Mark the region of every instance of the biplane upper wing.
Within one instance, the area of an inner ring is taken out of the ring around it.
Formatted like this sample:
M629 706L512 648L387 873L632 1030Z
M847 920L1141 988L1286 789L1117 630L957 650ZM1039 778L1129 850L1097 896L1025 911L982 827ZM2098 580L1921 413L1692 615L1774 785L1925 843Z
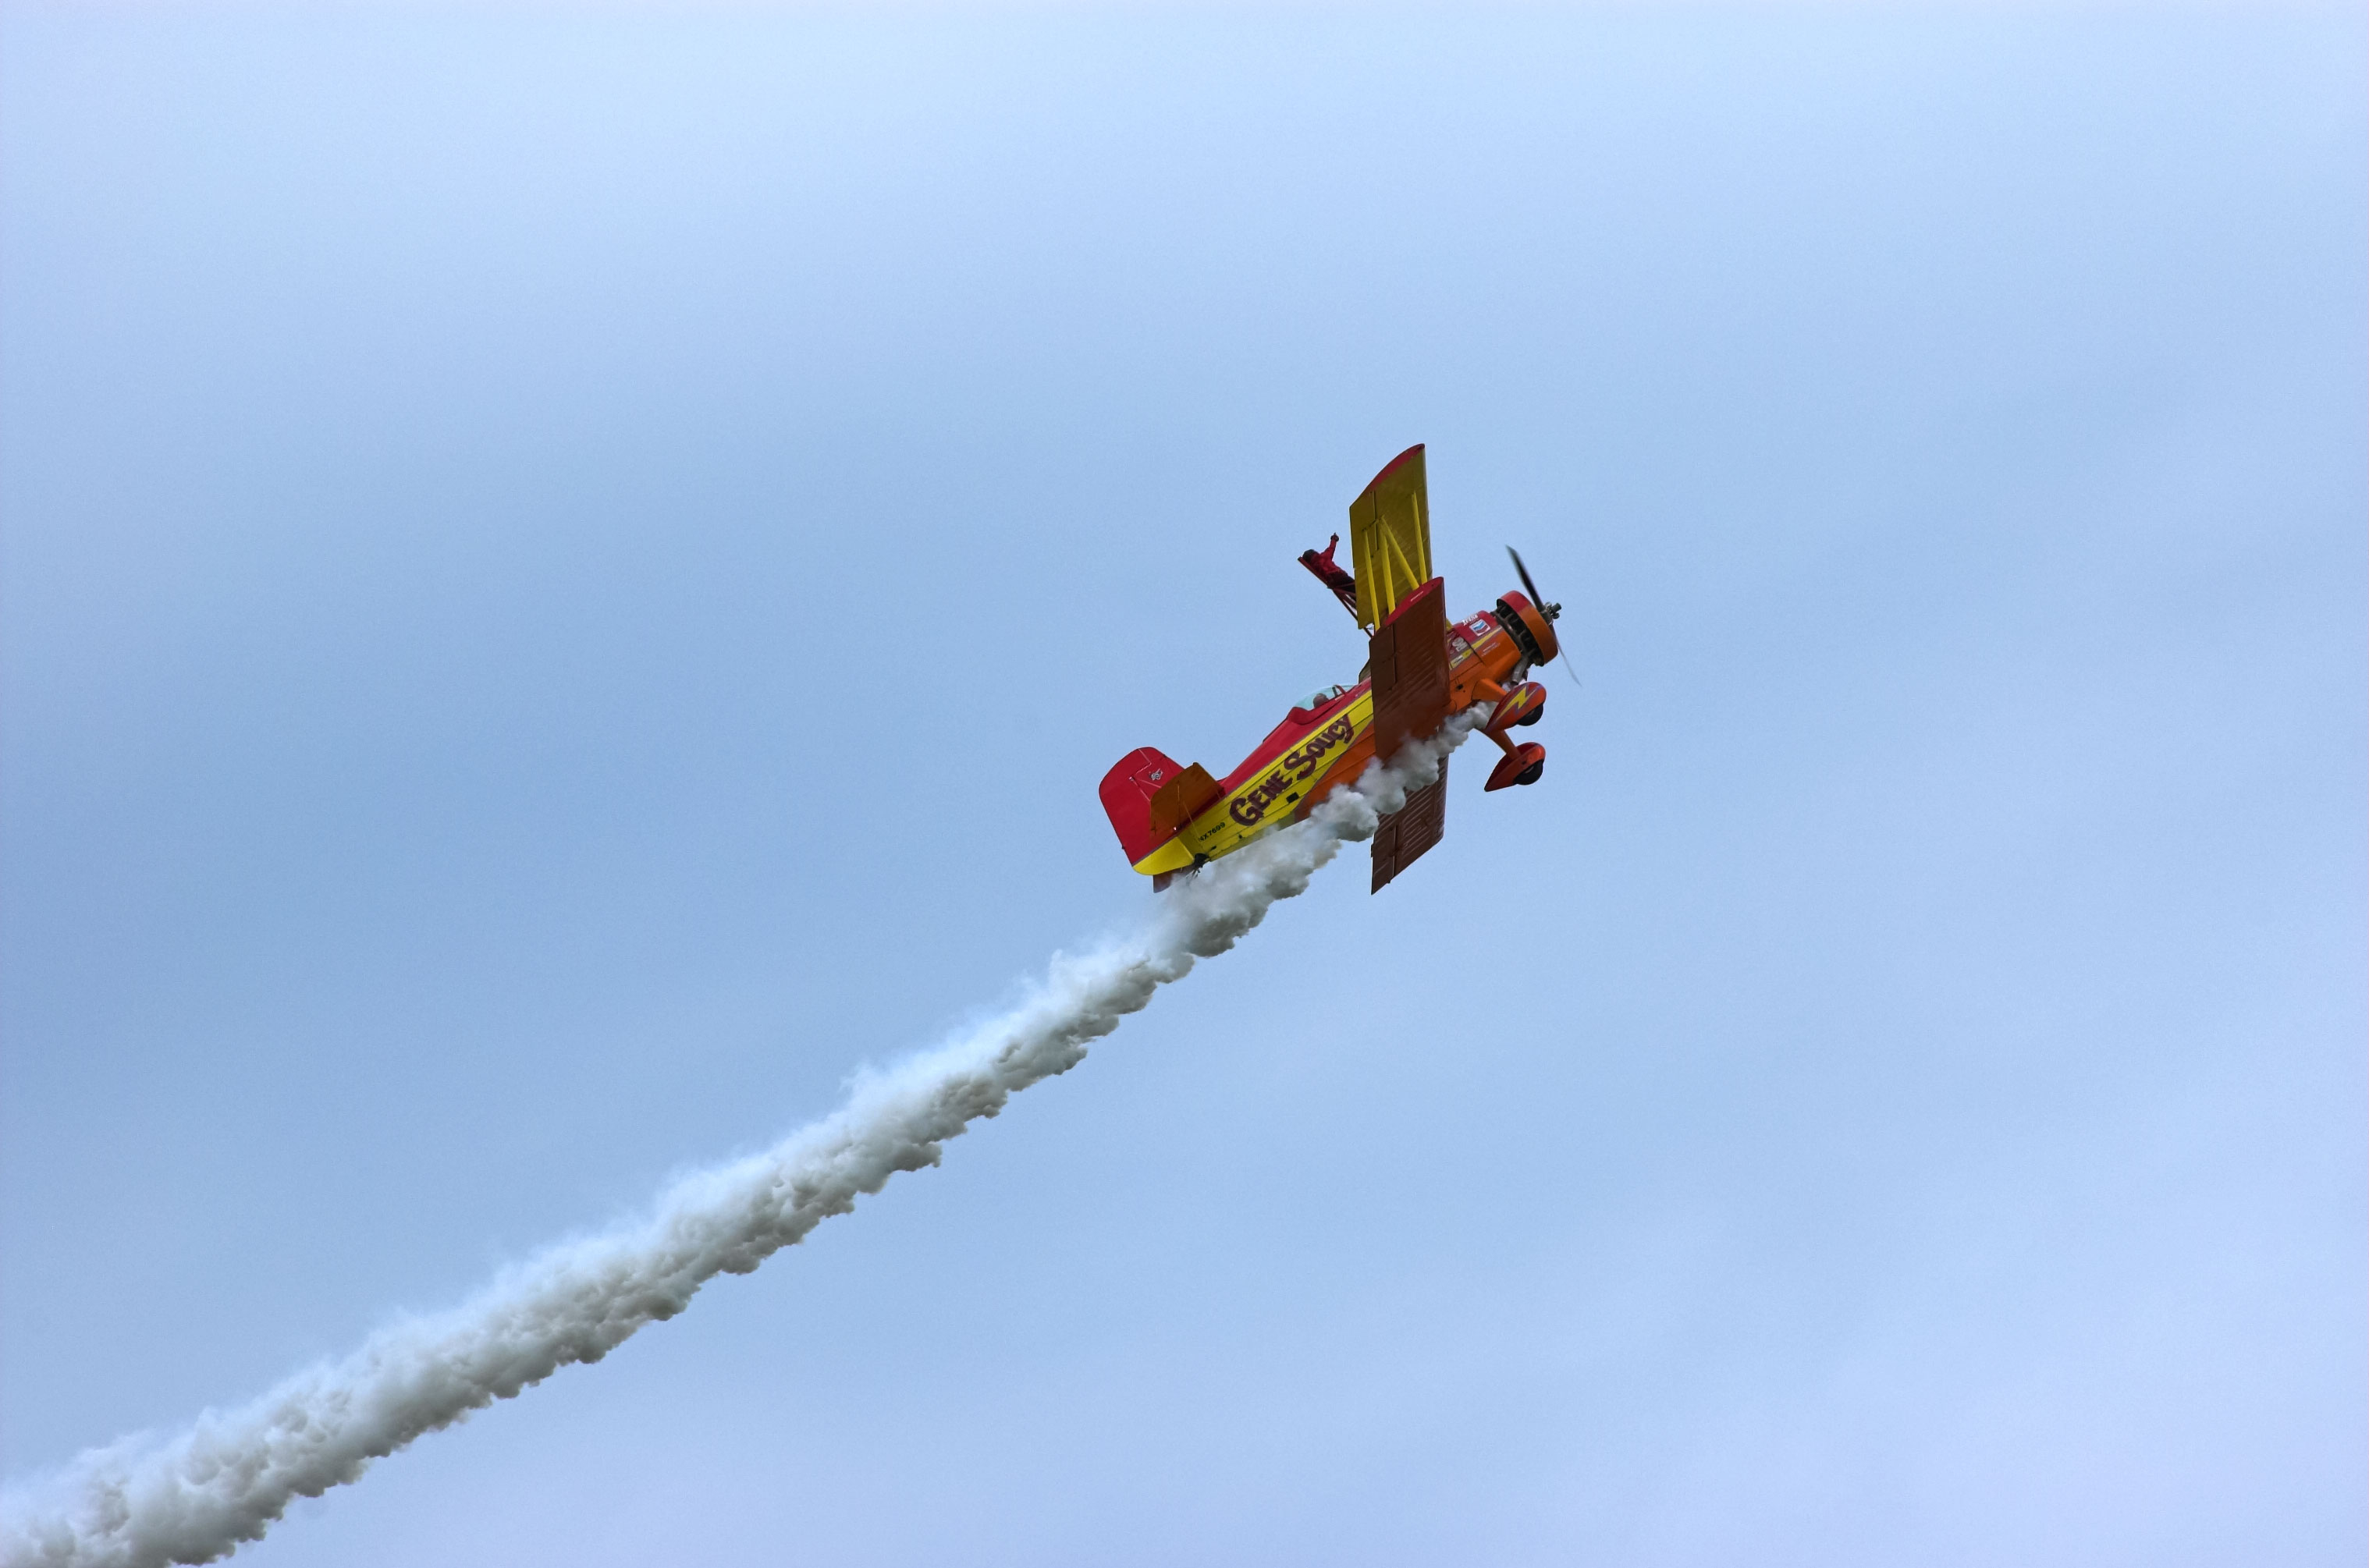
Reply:
M1407 598L1433 578L1428 533L1428 511L1424 446L1419 443L1403 452L1378 474L1349 509L1358 624L1374 633Z
M1375 756L1388 763L1406 741L1435 734L1449 712L1449 677L1443 582L1434 578L1422 582L1379 625L1370 642ZM1372 841L1373 887L1376 892L1437 842L1443 835L1446 773L1444 758L1440 776L1433 784L1410 792L1402 809L1384 817ZM1359 571L1361 594L1368 578ZM1421 448L1413 450L1419 465Z

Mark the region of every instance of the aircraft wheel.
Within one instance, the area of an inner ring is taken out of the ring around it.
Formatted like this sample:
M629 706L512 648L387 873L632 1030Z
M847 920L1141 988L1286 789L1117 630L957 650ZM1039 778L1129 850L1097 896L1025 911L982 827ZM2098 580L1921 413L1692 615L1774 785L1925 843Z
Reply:
M1543 759L1532 764L1516 774L1514 783L1524 786L1534 784L1543 775Z
M1534 725L1543 717L1543 708L1534 708L1514 721L1516 727L1525 727Z

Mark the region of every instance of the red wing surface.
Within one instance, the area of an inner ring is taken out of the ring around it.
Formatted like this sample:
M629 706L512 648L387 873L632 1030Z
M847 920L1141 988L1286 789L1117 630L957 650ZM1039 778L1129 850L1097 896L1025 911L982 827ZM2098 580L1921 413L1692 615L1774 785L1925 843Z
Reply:
M1441 759L1439 778L1432 784L1409 794L1402 809L1382 818L1372 842L1372 891L1377 892L1437 842L1443 836L1448 758Z
M1429 737L1447 717L1450 704L1443 583L1436 578L1422 586L1378 628L1369 644L1375 756L1387 762L1407 738Z
M1449 712L1449 686L1443 583L1436 578L1419 587L1378 629L1372 638L1370 672L1376 757L1388 763L1408 739L1425 738L1436 732ZM1444 831L1445 761L1439 781L1410 794L1402 809L1383 818L1373 842L1373 888L1378 890L1439 841Z

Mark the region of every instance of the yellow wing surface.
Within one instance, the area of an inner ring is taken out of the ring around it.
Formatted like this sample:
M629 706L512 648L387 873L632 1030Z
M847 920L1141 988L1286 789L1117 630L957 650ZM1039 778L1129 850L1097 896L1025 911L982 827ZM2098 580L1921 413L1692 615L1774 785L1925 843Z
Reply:
M1432 578L1424 445L1418 443L1399 455L1379 474L1349 508L1358 623L1370 634L1413 592Z

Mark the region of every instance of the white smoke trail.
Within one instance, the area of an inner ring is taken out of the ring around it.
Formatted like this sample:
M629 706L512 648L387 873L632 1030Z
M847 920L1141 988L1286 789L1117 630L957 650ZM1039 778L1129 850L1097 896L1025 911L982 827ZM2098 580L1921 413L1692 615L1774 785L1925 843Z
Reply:
M550 1250L506 1272L465 1304L437 1316L397 1321L345 1358L301 1372L242 1409L208 1413L172 1437L135 1436L84 1454L65 1469L0 1495L0 1565L13 1568L147 1568L211 1562L263 1535L293 1500L355 1480L372 1461L577 1362L595 1362L647 1323L674 1316L717 1273L747 1273L899 1172L939 1163L943 1144L1033 1083L1078 1064L1088 1047L1203 958L1227 951L1279 899L1297 896L1345 842L1366 839L1411 788L1429 782L1474 720L1461 715L1431 741L1404 747L1390 768L1370 767L1355 790L1337 791L1303 824L1272 834L1172 890L1144 930L1079 957L1059 956L1022 1003L944 1047L859 1084L841 1109L758 1155L684 1179L661 1195L647 1219Z

